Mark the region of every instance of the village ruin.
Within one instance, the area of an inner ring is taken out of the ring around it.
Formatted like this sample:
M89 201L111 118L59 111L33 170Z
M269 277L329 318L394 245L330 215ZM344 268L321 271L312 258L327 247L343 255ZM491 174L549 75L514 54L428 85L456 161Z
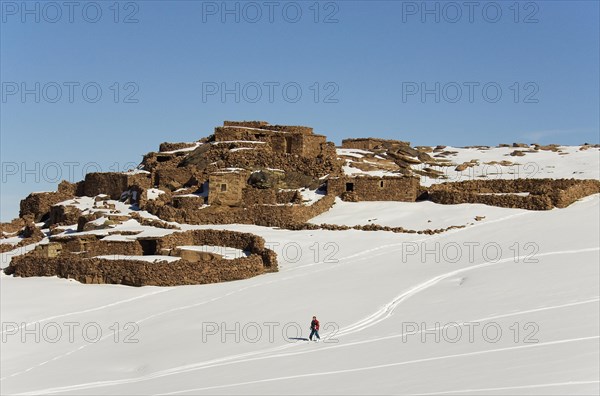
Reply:
M56 192L31 194L21 201L19 218L2 225L3 235L22 235L27 244L39 243L32 251L14 258L5 272L17 276L57 276L75 279L84 283L113 283L137 286L152 285L162 286L220 282L241 279L278 270L276 254L267 248L262 238L252 234L219 230L182 230L180 225L225 224L246 224L293 229L313 229L317 226L307 221L330 209L338 199L349 202L372 201L394 201L411 202L427 200L442 204L473 203L537 210L565 207L582 197L600 192L600 183L596 180L553 179L473 180L422 185L422 177L445 179L439 168L449 166L444 147L411 147L410 142L373 138L345 139L339 148L322 135L305 126L272 125L263 121L225 121L212 135L191 143L162 143L157 151L146 154L138 167L127 172L88 173L80 183L61 182ZM195 246L231 248L240 254L233 258ZM133 221L141 230L116 230L114 226ZM147 235L144 226L164 230L161 235ZM374 225L357 229L372 230L391 230ZM322 224L324 229L342 229ZM411 232L396 228L393 232ZM469 168L468 162L457 167ZM428 234L446 230L429 230ZM530 150L545 150L542 146Z

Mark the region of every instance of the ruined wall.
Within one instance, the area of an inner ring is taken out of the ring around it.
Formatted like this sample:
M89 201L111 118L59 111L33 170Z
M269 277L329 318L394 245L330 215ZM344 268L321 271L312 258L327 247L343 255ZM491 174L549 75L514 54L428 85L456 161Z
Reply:
M45 258L25 255L13 258L9 267L5 270L6 274L22 277L41 276L58 276L62 278L74 279L82 283L93 284L120 284L132 286L170 286L214 283L245 279L264 273L262 258L256 255L232 260L218 260L194 263L183 260L170 263L165 261L150 263L144 261L124 260L83 259L75 256L62 256L54 258Z
M173 196L172 203L173 207L180 209L191 210L198 210L201 206L205 205L205 198L202 196Z
M29 222L33 221L33 216L30 215L27 220L23 218L19 217L14 219L10 222L0 223L0 239L4 238L4 233L9 234L13 234L18 232Z
M205 245L230 247L243 250L248 252L252 255L256 255L262 258L264 262L265 271L272 272L277 271L277 266L276 255L270 250L265 247L265 240L261 237L250 233L246 233L223 230L193 230L189 231L172 233L157 240L157 251L159 252L176 248L178 246L198 246Z
M242 200L242 205L246 207L256 205L272 204L273 205L277 203L277 190L272 188L263 189L259 188L255 188L248 186L243 189Z
M122 192L127 190L129 186L135 185L144 188L150 188L152 185L150 174L146 173L128 174L113 172L95 172L86 174L82 189L82 195L93 197L100 194L107 194L113 199L119 199Z
M187 155L188 155L196 150L189 152L169 153L161 153L151 152L144 155L141 164L144 170L151 172L153 175L158 169L172 168L176 168L185 157ZM197 150L201 147L205 149L204 147L200 146Z
M267 139L267 136L272 134L272 132L265 130L249 129L245 127L216 127L214 131L215 141L219 142L226 141L234 141L238 140L253 141L262 141Z
M335 200L335 195L327 195L312 205L303 205L295 204L281 205L277 204L271 205L256 205L247 207L209 206L199 210L191 211L173 208L172 206L149 203L146 209L164 220L190 224L253 224L272 227L288 227L294 224L303 223L331 208Z
M236 126L253 128L257 128L264 127L269 125L269 123L265 121L224 121L223 125L226 126Z
M372 138L354 138L350 139L346 139L342 140L342 148L351 148L356 149L371 150L377 148L377 147L386 148L397 145L405 146L409 146L410 142L401 141L397 140L386 139Z
M264 239L256 235L225 230L193 230L160 237L121 242L97 240L95 236L87 235L81 237L55 238L52 244L54 254L44 254L44 249L39 249L12 260L10 266L5 270L6 274L24 277L33 276L56 276L75 279L83 283L108 283L141 286L147 285L166 286L212 283L244 279L268 272L277 272L277 261L275 252L266 248ZM211 260L196 262L191 262L184 259L170 263L165 261L150 263L138 260L105 260L90 257L97 255L129 255L156 254L188 245L209 245L231 247L248 252L249 256L228 260L212 255ZM154 251L143 250L144 241L154 241L155 246ZM79 244L85 240L85 253L73 254L79 252ZM61 250L56 246L60 240Z
M236 141L240 140L253 141L263 141L269 143L273 152L280 154L289 154L308 157L315 157L322 154L322 149L326 142L326 137L322 135L312 135L312 128L302 127L298 127L276 126L280 129L276 131L272 130L248 129L241 127L219 127L215 128L215 141Z
M224 128L218 127L216 128L223 129L227 129L237 127L241 128L246 128L261 129L267 131L284 132L302 134L313 134L313 128L304 126L278 125L271 125L267 122L263 121L224 121L223 126L229 128ZM215 128L215 133L217 130Z
M536 210L547 210L557 207L563 208L584 197L593 194L600 193L600 181L596 180L562 179L514 179L512 180L473 180L433 185L427 189L428 199L434 202L443 204L480 203L495 206ZM528 196L513 195L528 192Z
M51 207L56 204L75 197L79 184L70 183L66 181L63 181L59 184L57 192L50 192L32 193L20 202L20 210L19 217L32 216L36 222L48 220Z
M478 203L493 206L512 208L518 208L530 210L549 210L553 208L552 200L546 195L532 195L528 196L506 195L483 195L475 193L453 190L455 191L433 191L429 192L429 199L435 203L446 204Z
M45 236L35 225L27 220L23 220L25 224L23 228L17 231L17 235L22 238L19 242L15 244L9 243L4 243L0 244L0 253L2 253L21 248L28 245L41 241Z
M327 182L327 188L328 194L339 196L344 200L356 202L361 201L398 201L413 202L417 199L419 188L419 179L411 177L402 177L386 176L382 177L366 176L359 176L353 177L345 176L347 177L330 178Z
M302 126L280 125L268 125L259 128L263 129L267 129L272 131L283 132L308 135L313 134L313 128L311 127Z
M298 204L302 203L301 200L301 196L296 190L290 191L282 190L284 191L279 191L276 189L266 189L254 188L249 186L243 189L242 207L253 207L259 205L269 205Z
M155 180L154 184L158 186L159 189L163 189L176 190L185 186L195 184L197 181L191 169L171 167L173 168L162 168L155 171Z
M50 208L49 215L49 224L52 225L56 224L61 225L68 225L77 224L78 220L81 215L81 210L73 206L58 205L54 205Z
M76 253L81 257L87 258L102 255L143 255L143 250L141 245L137 240L117 241L104 240L102 236L98 236L89 234L65 236L55 236L50 238L50 242L56 242L61 243L64 253Z
M321 135L301 135L302 155L308 157L316 157L324 153L326 150L327 141L325 136Z
M159 145L159 152L167 152L188 148L193 147L197 144L193 143L179 142L174 143L172 142L164 142Z

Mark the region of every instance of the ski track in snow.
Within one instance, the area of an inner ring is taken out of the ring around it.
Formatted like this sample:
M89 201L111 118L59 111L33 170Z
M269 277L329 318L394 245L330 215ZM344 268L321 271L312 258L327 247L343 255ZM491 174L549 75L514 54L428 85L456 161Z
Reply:
M378 365L347 369L324 372L319 372L263 379L261 380L249 381L237 383L190 389L166 393L160 395L170 395L218 389L269 382L281 381L291 379L325 376L329 375L342 374L400 366L447 359L479 355L498 352L503 352L513 350L518 350L530 348L545 347L545 346L600 339L600 336L585 337L553 341L542 343L523 345L482 351L478 351L460 354L456 354L398 362Z
M21 330L26 327L31 325L40 323L64 317L75 315L88 313L97 311L116 306L133 301L147 297L166 292L172 290L172 288L165 288L164 290L160 290L153 292L137 296L107 304L83 310L77 311L56 315L26 323L22 324L18 329ZM8 329L0 332L0 334L4 334Z
M562 386L583 385L599 384L600 381L596 380L592 381L574 381L555 383L537 384L506 387L489 388L469 389L456 390L446 391L431 393L425 393L415 394L415 396L440 395L452 394L457 393L461 394L465 393L478 392L501 391L510 390L533 389L542 388Z
M142 377L117 380L99 381L90 383L46 389L33 392L21 393L25 395L32 394L66 392L92 388L141 382L158 378L185 373L192 371L271 358L275 358L319 351L332 348L356 345L361 343L378 341L402 336L401 334L364 341L308 351L260 356L269 353L275 353L299 345L298 343L284 345L259 351L250 352L174 368L156 372ZM452 271L436 276L409 289L398 296L371 315L344 328L336 336L341 337L365 330L389 318L400 304L416 294L433 286L443 280L461 273L529 257L529 254L520 256L507 258L493 262L486 262ZM572 254L599 251L599 247L551 252L538 254L538 257L566 254ZM192 305L198 305L217 300L245 289L258 286L252 285L229 293L211 300ZM561 307L599 301L597 298L571 304L564 304L556 307ZM533 346L548 345L564 342L564 340L540 344L533 344ZM183 392L213 389L227 385L189 390ZM138 323L163 314L159 313L135 322ZM388 364L359 369L364 370L389 366ZM519 313L512 313L494 316L493 318L511 316ZM481 351L465 354L464 356L490 352L488 351ZM280 377L287 379L314 375L309 374L300 376ZM439 358L428 358L410 362L420 362ZM21 372L13 374L13 376L32 370L35 366ZM39 366L58 359L58 357L37 365ZM170 312L190 307L186 306L167 311ZM525 311L530 312L552 308L545 307L540 309ZM392 363L392 365L409 364L406 362ZM75 351L71 351L60 357L69 355ZM88 345L83 345L76 350L80 350ZM519 348L518 346L500 350ZM323 339L329 336L324 334ZM257 380L263 382L268 380ZM257 382L239 384L248 384Z

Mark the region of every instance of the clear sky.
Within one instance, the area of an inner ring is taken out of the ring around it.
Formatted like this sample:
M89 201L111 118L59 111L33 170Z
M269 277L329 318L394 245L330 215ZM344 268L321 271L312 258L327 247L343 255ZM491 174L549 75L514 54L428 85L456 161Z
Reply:
M416 145L467 145L524 142L575 144L599 142L599 1L255 1L71 1L1 1L0 45L2 189L0 193L2 222L18 214L18 201L32 191L54 190L59 179L81 180L85 171L128 170L163 141L193 141L208 134L224 120L265 120L272 123L309 125L338 144L345 137L374 136L407 140Z

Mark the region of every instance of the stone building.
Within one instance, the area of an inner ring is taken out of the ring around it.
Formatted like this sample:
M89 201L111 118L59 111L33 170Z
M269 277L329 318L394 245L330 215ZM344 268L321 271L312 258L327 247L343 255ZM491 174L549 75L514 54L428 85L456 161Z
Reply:
M225 121L224 126L215 128L214 136L216 142L233 141L261 141L270 144L272 151L277 154L288 154L297 155L303 157L313 158L324 153L326 144L326 136L313 134L313 128L302 126L268 125L270 124L260 121L242 121L238 122L230 121Z
M381 176L383 177L364 175L348 175L340 177L332 177L327 180L327 190L328 194L339 196L344 200L356 202L361 201L399 201L412 202L416 201L419 190L419 179L414 177L396 176Z
M59 256L62 251L62 244L55 242L51 242L46 244L41 244L35 247L33 254L39 257L53 258Z
M246 186L248 177L248 172L242 169L223 169L223 170L211 173L209 176L208 191L208 205L239 206L242 202L243 194L243 190Z

